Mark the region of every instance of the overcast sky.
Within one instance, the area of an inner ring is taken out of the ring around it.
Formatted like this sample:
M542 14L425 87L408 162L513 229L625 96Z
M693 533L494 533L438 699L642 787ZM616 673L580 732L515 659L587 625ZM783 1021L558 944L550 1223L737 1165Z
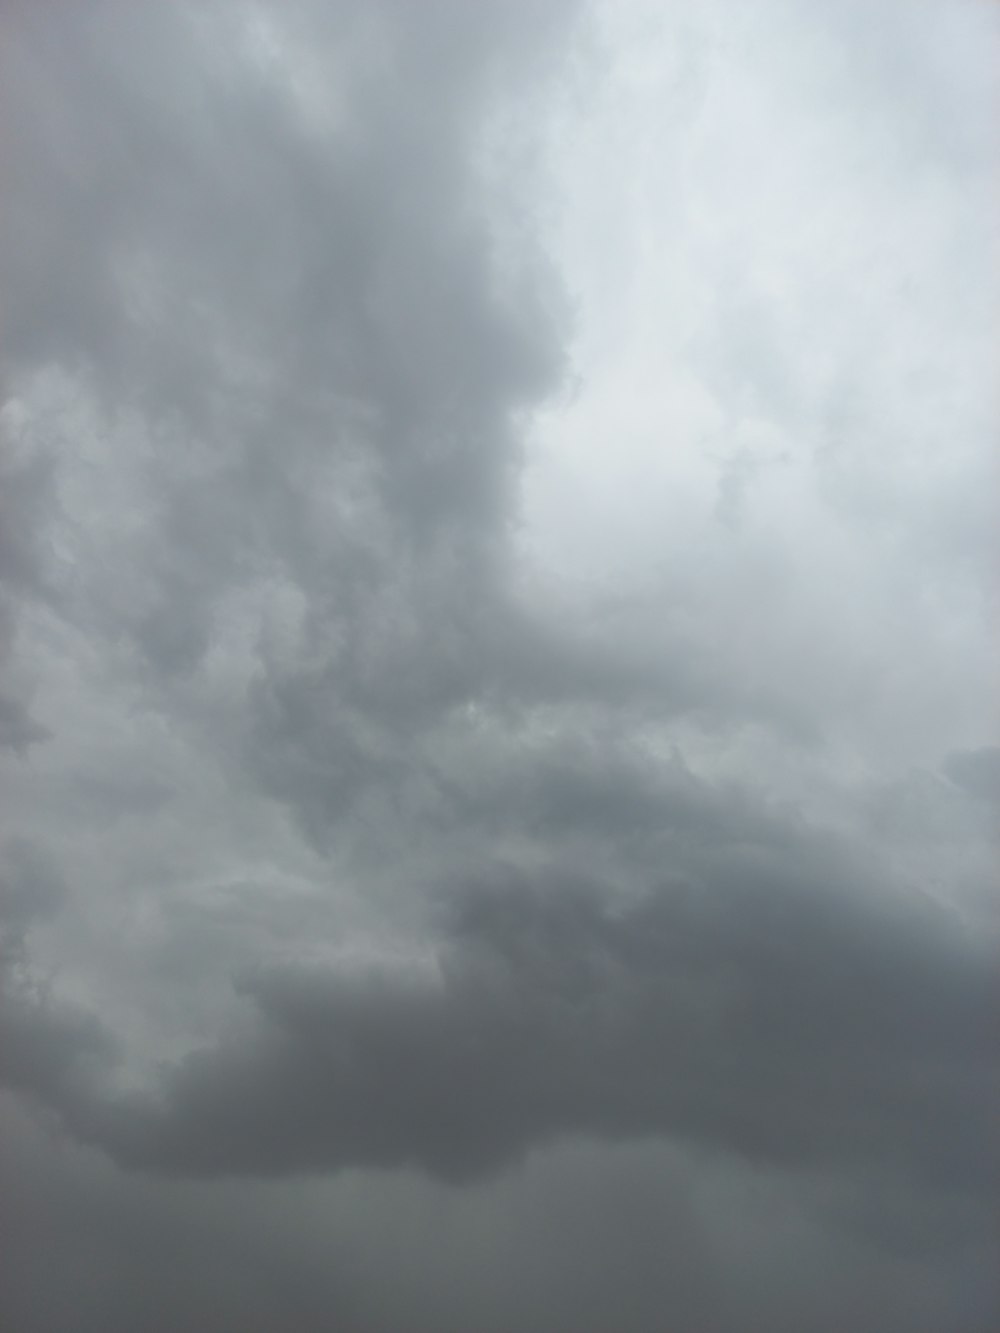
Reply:
M998 9L984 0L76 0L0 0L0 1209L0 1324L7 1333L748 1333L993 1333L998 1315L995 1115L1000 1095L996 817L1000 772L997 686L996 219Z

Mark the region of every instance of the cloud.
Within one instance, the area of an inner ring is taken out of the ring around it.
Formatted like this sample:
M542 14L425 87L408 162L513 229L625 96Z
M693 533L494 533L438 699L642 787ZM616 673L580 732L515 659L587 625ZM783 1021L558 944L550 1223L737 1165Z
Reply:
M73 1322L117 1333L141 1322L149 1328L266 1329L290 1318L307 1333L337 1324L358 1333L398 1327L454 1333L471 1326L493 1333L515 1326L531 1333L602 1333L610 1324L643 1333L660 1325L664 1312L719 1333L740 1329L751 1307L778 1333L794 1333L803 1327L831 1333L851 1317L862 1332L936 1333L943 1327L976 1333L989 1329L995 1295L991 1250L892 1258L826 1228L823 1213L853 1198L845 1181L802 1184L727 1164L691 1161L668 1147L636 1144L598 1151L582 1143L544 1154L481 1190L451 1189L405 1175L294 1184L163 1185L113 1171L102 1159L65 1143L58 1152L18 1106L4 1102L0 1172L12 1227L0 1301L5 1326L36 1333Z
M31 922L57 911L66 899L68 888L55 867L42 851L26 839L13 836L4 841L0 863L0 918L9 937L21 941Z
M995 799L1000 790L1000 750L996 747L984 747L974 750L957 752L949 756L945 766L947 775L958 785L975 796L987 800Z
M167 1327L589 1330L658 1328L672 1298L685 1328L975 1330L988 1325L989 1114L999 1088L989 969L996 940L991 592L992 342L988 56L996 24L971 3L934 16L885 0L876 21L852 3L827 16L775 0L733 14L723 6L300 0L157 6L102 0L86 6L5 4L0 12L4 222L0 244L0 763L5 827L0 868L0 1075L13 1193L31 1207L0 1289L0 1323L15 1330L136 1327L154 1291Z
M23 706L15 700L0 696L0 746L8 747L18 753L23 753L28 746L45 739L49 733L44 727L32 719Z
M154 1093L154 1105L62 1106L63 1113L125 1164L182 1175L269 1174L355 1166L418 1167L454 1180L489 1174L541 1144L581 1134L689 1139L774 1165L853 1169L866 1164L938 1187L984 1189L999 1052L989 1023L993 952L933 909L894 900L830 840L707 801L680 814L682 837L671 858L672 877L636 900L618 901L612 888L555 866L530 874L500 867L447 900L447 932L436 967L424 974L284 967L249 974L239 987L254 1011L236 1036L187 1056Z

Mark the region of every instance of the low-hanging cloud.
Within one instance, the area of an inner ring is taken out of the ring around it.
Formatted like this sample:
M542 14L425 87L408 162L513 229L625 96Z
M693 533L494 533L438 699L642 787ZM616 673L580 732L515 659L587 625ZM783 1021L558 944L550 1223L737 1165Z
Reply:
M0 1288L0 1321L17 1333L54 1333L75 1309L101 1329L134 1328L144 1289L161 1292L165 1326L495 1330L649 1333L673 1288L684 1328L985 1329L992 1137L1000 1065L992 988L997 734L988 696L988 307L983 69L992 23L970 4L939 20L884 0L884 26L851 5L822 19L768 0L736 16L715 7L396 0L28 5L0 4L3 95L0 388L0 1123L25 1160L7 1169L18 1199L39 1190L98 1221L90 1244L33 1212ZM211 1237L218 1273L182 1244L185 1296L168 1296L163 1256L182 1233ZM386 1259L409 1304L382 1297L379 1265L391 1248L426 1260L440 1293ZM49 1249L65 1258L55 1284L42 1277ZM320 1237L339 1218L334 1260ZM463 1272L443 1281L448 1246Z
M671 863L689 870L632 901L616 902L613 887L552 867L529 875L508 866L445 897L447 929L434 967L415 972L269 969L244 977L239 988L253 1010L237 1036L188 1056L155 1091L156 1103L101 1104L90 1089L55 1102L70 1124L126 1164L181 1175L265 1174L360 1166L415 1166L455 1181L492 1173L540 1144L578 1135L690 1138L758 1161L812 1167L890 1166L903 1177L974 1192L984 1187L999 1053L990 1021L993 951L932 909L894 901L831 842L767 819L737 821L724 807L704 800Z

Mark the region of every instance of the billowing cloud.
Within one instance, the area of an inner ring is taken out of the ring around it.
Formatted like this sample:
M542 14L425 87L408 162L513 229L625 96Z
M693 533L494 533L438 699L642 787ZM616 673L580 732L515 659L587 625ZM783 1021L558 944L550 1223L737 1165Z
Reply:
M951 1187L982 1190L997 1088L997 1045L990 1015L994 950L942 924L933 910L902 911L871 902L879 887L858 881L828 845L769 846L750 840L695 853L701 876L665 885L649 898L615 909L607 886L569 883L552 874L499 876L465 890L439 971L422 979L374 974L352 979L312 970L266 972L243 983L260 1016L255 1028L222 1046L192 1054L168 1081L162 1110L111 1119L104 1142L124 1160L157 1169L210 1174L332 1168L350 1164L416 1165L453 1179L491 1170L540 1143L577 1134L694 1138L765 1161L828 1166L878 1165Z
M3 144L0 252L0 782L0 1074L16 1262L0 1282L0 1323L16 1331L148 1326L141 1293L156 1292L164 1327L233 1328L652 1330L671 1299L682 1327L981 1332L990 1326L991 1119L1000 1089L994 989L997 735L992 677L993 469L990 68L997 23L985 6L955 4L945 17L888 1L826 13L778 0L747 7L309 0L160 5L105 1L0 8Z
M983 1189L998 1074L992 995L995 946L932 903L916 903L871 877L839 843L731 798L726 803L689 782L645 794L614 773L603 786L554 769L545 773L546 804L529 792L532 832L557 845L562 825L597 824L597 836L647 851L645 863L616 865L619 880L644 876L656 887L625 899L615 886L569 866L495 867L445 895L441 948L420 967L271 966L247 973L236 984L255 1012L233 1037L189 1054L153 1091L150 1102L109 1099L90 1083L47 1084L48 1065L76 1053L76 1027L39 1006L33 1046L50 1054L34 1074L36 1085L74 1130L105 1147L124 1164L180 1175L257 1175L358 1166L417 1166L451 1180L489 1174L541 1144L584 1133L617 1139L655 1135L706 1142L756 1161L826 1167L872 1165L948 1188ZM529 822L526 810L505 809L506 824Z

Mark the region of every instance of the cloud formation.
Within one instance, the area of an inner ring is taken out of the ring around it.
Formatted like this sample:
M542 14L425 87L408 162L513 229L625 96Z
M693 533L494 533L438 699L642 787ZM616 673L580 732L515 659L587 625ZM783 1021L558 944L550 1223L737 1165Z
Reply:
M3 115L0 390L0 1001L0 1107L14 1262L0 1281L0 1323L16 1332L147 1327L151 1292L165 1328L526 1329L648 1333L671 1307L684 1328L984 1333L998 1297L988 1276L1000 1055L995 1018L997 728L991 677L992 466L989 60L998 32L985 7L958 3L945 18L885 0L824 15L778 0L747 7L326 0L162 5L99 2L0 8Z
M796 847L745 845L705 854L702 879L665 885L649 899L613 910L607 886L566 883L557 875L496 877L465 891L438 975L421 980L284 970L249 978L243 986L260 1019L244 1038L189 1056L168 1082L162 1111L114 1125L105 1143L126 1162L205 1174L335 1168L345 1165L417 1166L457 1179L494 1169L539 1143L573 1135L693 1137L759 1161L840 1167L870 1164L972 1191L989 1188L982 1175L997 1087L997 1043L990 1019L994 950L941 928L935 913L891 911L866 901L879 887L857 882L827 845Z

